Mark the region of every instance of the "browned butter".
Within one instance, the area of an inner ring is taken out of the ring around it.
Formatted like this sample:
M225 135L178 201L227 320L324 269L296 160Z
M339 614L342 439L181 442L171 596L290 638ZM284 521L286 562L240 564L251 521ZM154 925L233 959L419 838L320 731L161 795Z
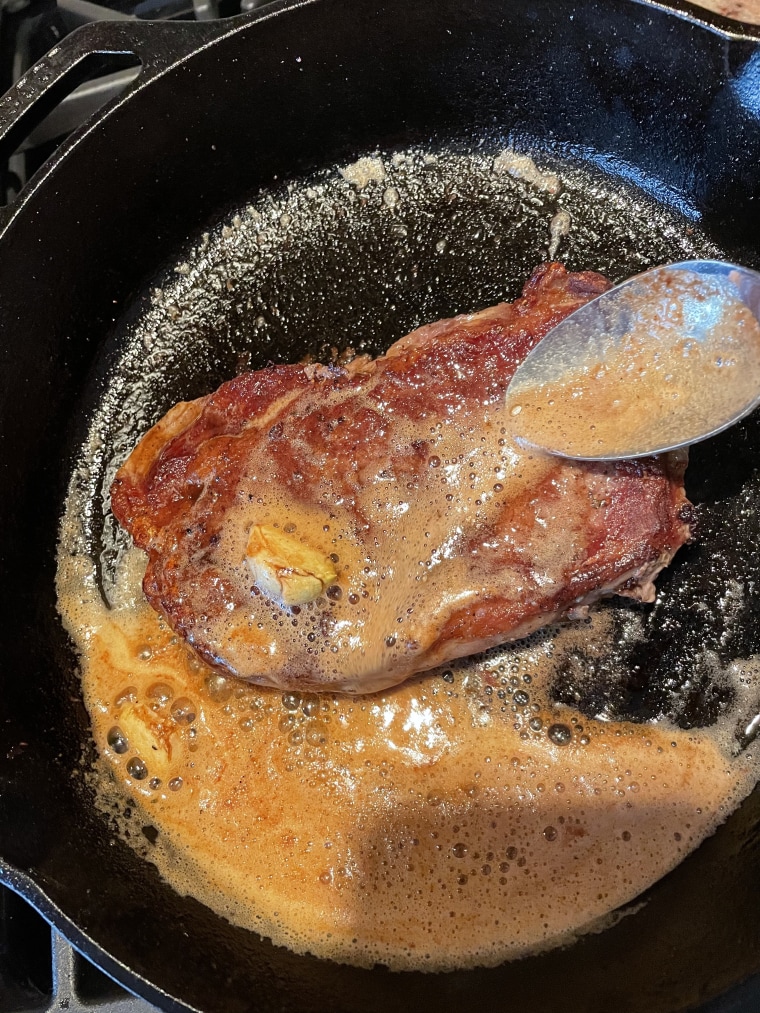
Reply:
M729 287L684 270L619 294L616 314L609 314L616 327L624 320L627 329L620 341L597 342L581 369L507 395L511 435L530 444L548 448L571 457L633 456L645 448L667 448L703 437L755 402L760 385L760 325L752 312Z
M99 773L104 798L118 792L141 801L145 819L159 831L151 858L174 889L199 899L221 915L297 951L359 965L382 962L394 969L439 969L494 964L573 939L631 900L694 849L750 791L758 772L750 751L731 759L727 728L687 733L667 727L591 722L547 700L546 685L558 657L580 639L604 645L608 633L602 613L586 624L426 675L373 696L303 695L228 680L203 666L145 603L139 586L145 558L133 549L121 559L107 607L95 580L93 561L80 549L77 497L72 495L63 525L58 580L60 611L81 655L83 689L102 763ZM754 671L747 665L733 674L739 688L754 685Z

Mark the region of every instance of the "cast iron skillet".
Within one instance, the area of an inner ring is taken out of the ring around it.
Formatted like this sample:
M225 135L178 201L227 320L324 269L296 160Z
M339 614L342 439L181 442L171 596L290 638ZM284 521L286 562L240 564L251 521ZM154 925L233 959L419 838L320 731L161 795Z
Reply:
M624 0L320 0L269 6L251 16L215 25L100 24L78 31L0 102L0 136L7 148L96 63L142 62L142 74L126 93L61 147L0 221L0 434L2 565L0 624L0 875L118 981L164 1009L364 1011L413 1008L664 1013L687 1009L755 1011L760 1004L760 829L760 796L756 793L698 852L647 893L647 905L609 930L566 949L493 969L432 976L351 969L278 949L164 887L151 864L118 838L96 809L84 775L93 754L70 645L57 619L54 596L55 542L65 489L90 419L124 383L134 328L155 308L149 295L215 222L209 247L224 261L222 227L251 201L285 200L284 182L293 181L296 199L319 174L374 150L493 154L508 143L566 171L575 231L560 252L571 268L599 268L617 279L648 263L706 251L760 267L760 33L684 6L672 9ZM519 186L498 206L454 179L453 190L409 200L406 217L386 218L371 204L364 218L323 217L311 232L304 220L268 261L267 273L226 260L234 286L212 286L148 397L143 427L175 399L207 391L244 361L254 365L364 338L376 350L420 321L514 296L530 268L547 254L546 223L555 208ZM759 652L756 596L747 595L729 630L717 604L728 578L750 589L758 574L757 460L760 426L751 419L693 454L689 492L700 508L702 539L661 582L662 599L627 679L610 690L603 674L585 707L639 718L665 713L686 726L711 720L724 703L692 663L703 645L730 658ZM429 222L445 223L456 252L441 267ZM243 295L264 305L256 328L239 309Z

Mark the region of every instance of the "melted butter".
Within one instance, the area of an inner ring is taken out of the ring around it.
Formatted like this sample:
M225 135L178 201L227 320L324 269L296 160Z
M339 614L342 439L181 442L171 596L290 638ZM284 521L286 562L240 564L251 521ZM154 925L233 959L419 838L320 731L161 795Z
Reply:
M593 353L580 370L534 385L511 390L507 397L511 436L528 444L578 458L640 456L704 437L753 404L760 390L760 324L730 283L707 279L686 270L665 276L639 293L635 287L616 296L621 304L605 318L610 335L623 328L623 338L594 343Z
M749 752L733 758L715 733L587 721L549 701L546 688L557 660L580 639L604 643L611 633L600 614L593 628L570 628L554 636L463 663L381 694L360 697L290 693L225 679L202 665L143 601L139 585L145 557L133 549L123 558L116 576L112 609L104 606L96 589L93 562L73 549L78 516L72 496L59 559L59 598L62 615L81 653L84 694L102 761L103 797L122 791L142 801L145 819L160 831L150 857L176 891L196 897L223 916L300 952L364 966L380 961L396 969L436 969L493 964L570 940L634 898L696 846L750 790L757 773ZM148 727L148 736L130 742L136 713ZM172 742L171 757L162 753L159 731Z

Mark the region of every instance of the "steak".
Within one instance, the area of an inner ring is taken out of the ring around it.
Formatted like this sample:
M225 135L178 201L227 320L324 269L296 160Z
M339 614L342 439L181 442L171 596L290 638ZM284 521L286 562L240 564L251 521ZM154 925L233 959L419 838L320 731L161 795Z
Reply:
M209 665L243 679L284 688L374 692L448 661L525 635L612 592L652 600L654 577L688 538L688 504L683 491L684 453L606 464L566 461L522 448L512 439L504 392L516 367L534 345L565 316L610 286L601 275L569 272L554 262L536 269L517 301L420 327L375 360L363 355L344 365L275 365L236 377L205 398L177 405L147 433L118 472L111 490L113 513L148 557L143 587L148 600Z

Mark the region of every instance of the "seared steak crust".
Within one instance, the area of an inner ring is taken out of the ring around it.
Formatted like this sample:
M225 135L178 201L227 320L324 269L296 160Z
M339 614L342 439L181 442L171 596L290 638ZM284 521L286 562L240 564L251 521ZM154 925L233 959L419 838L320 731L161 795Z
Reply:
M144 437L117 474L112 489L113 513L149 557L143 588L149 601L210 664L246 679L286 687L374 691L449 660L518 637L611 591L651 598L653 578L686 539L683 454L607 465L567 462L522 450L511 441L503 394L517 364L552 326L609 286L602 276L588 272L572 274L556 263L537 268L516 302L424 326L401 339L376 361L361 356L346 366L275 365L234 378L208 397L177 405ZM256 584L259 569L249 539L253 529L295 540L332 572L317 593L295 605Z

